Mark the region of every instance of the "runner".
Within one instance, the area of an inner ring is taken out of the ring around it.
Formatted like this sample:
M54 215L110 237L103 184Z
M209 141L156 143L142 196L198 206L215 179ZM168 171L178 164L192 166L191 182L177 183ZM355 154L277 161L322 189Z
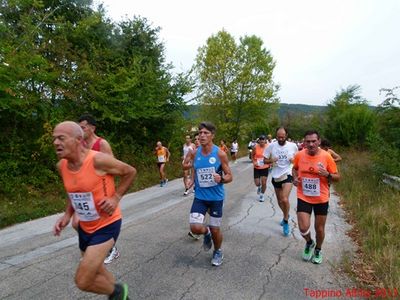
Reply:
M57 166L63 181L65 189L69 197L64 215L57 220L54 226L54 233L57 237L69 223L74 211L78 212L80 219L78 231L80 248L82 257L79 263L75 276L75 283L80 290L97 294L109 295L109 299L128 299L128 288L126 284L116 283L113 275L105 267L103 262L109 251L115 243L120 232L121 222L121 214L119 202L135 178L136 172L135 168L116 159L110 155L87 149L83 146L83 131L77 123L70 121L66 121L57 125L53 132L53 142L59 161ZM114 183L114 176L120 176L121 180L116 190Z
M220 142L220 147L219 145L220 150L221 150L227 154L228 154L229 150L227 146L226 145L225 139L224 141L223 138Z
M320 148L326 151L331 155L335 162L338 162L342 160L341 156L334 151L331 147L331 145L329 141L325 139L322 139Z
M274 188L278 203L283 213L283 218L280 224L283 228L283 235L288 236L290 232L289 217L289 212L290 208L289 197L292 187L293 178L292 177L292 164L294 156L298 150L296 144L286 140L288 136L287 131L284 127L279 127L276 131L276 142L273 142L266 150L264 154L266 163L272 164L272 169L271 173L272 179L271 181Z
M271 165L264 163L264 153L268 146L266 143L266 137L263 135L261 135L258 140L258 144L255 145L252 152L252 160L254 168L253 174L254 182L257 188L257 195L259 195L259 202L265 202L264 194L266 189L268 173L269 166Z
M79 118L78 122L84 133L84 143L86 148L101 152L108 154L113 155L113 153L110 144L104 139L96 135L95 131L96 129L96 121L91 115L85 114Z
M239 143L238 145L237 139L234 139L231 145L230 152L231 152L231 156L233 163L237 163L236 158L237 160L237 154L239 150Z
M187 196L189 194L189 190L191 186L191 171L190 169L188 170L183 170L183 179L185 190L183 194L185 196ZM183 146L183 154L182 159L184 162L184 160L188 153L194 150L195 148L195 144L193 144L190 135L187 135L185 139L187 140Z
M200 147L197 150L186 157L183 166L186 170L194 167L196 187L195 196L190 213L190 224L191 232L204 235L203 248L207 251L211 249L214 242L214 250L211 262L212 266L218 266L222 264L223 260L223 253L221 247L223 238L220 227L222 219L224 198L225 196L223 184L228 183L232 181L232 176L227 156L226 154L213 144L216 129L213 124L206 122L202 122L199 126ZM206 211L210 212L209 225L204 224Z
M297 195L298 199L297 210L297 216L300 233L307 242L302 256L304 261L311 261L316 264L322 264L322 253L321 249L325 234L325 225L328 212L329 202L329 182L333 181L337 182L340 178L336 165L329 153L319 148L320 142L320 137L317 131L307 131L304 136L305 150L299 152L294 156L293 177L293 183L297 188ZM315 216L314 226L316 233L316 244L311 237L310 230L310 222L312 210Z
M166 147L162 146L162 144L159 140L156 145L155 152L156 158L157 156L157 164L160 176L160 187L162 187L166 185L168 181L168 179L166 179L165 170L165 166L166 162L168 162L170 157L170 153L168 149Z
M194 136L194 148L192 152L193 152L194 155L197 149L200 145L199 139L199 135L197 132ZM195 193L195 187L194 170L192 165L191 172L191 188L193 185L193 193ZM191 231L189 231L188 234L188 236L195 240L199 240L201 236L202 235L195 234Z
M81 128L82 128L84 135L84 146L88 149L105 153L113 156L113 153L110 144L104 139L100 137L95 134L96 126L96 121L91 115L85 114L80 117L78 121ZM115 259L120 258L120 253L115 244L110 251L108 255L104 261L105 264L109 264ZM76 230L78 230L79 220L78 214L74 213L72 219L72 227Z

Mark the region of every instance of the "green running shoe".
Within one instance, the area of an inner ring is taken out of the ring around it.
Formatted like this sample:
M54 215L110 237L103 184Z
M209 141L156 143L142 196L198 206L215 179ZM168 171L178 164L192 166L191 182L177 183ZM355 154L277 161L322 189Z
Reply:
M306 245L302 255L303 260L306 261L310 261L311 257L312 258L314 250L316 245L314 241L313 240L311 245L310 245L306 243Z
M315 249L314 254L312 258L312 263L317 264L321 264L322 262L322 255L321 250L316 250Z

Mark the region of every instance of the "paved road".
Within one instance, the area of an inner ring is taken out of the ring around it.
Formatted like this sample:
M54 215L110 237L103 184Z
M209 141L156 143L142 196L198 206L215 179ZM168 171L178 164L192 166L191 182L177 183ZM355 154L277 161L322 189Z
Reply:
M352 243L344 233L350 228L342 219L343 213L337 203L337 198L332 196L325 243L323 248L325 260L321 266L301 261L301 254L304 244L297 228L296 217L291 220L292 232L289 237L283 237L279 223L282 217L269 181L266 202L258 203L252 179L252 165L245 157L232 166L235 181L227 186L227 198L224 210L224 241L223 245L225 260L221 267L211 267L211 252L204 252L201 248L202 242L191 240L188 236L188 214L193 196L183 197L182 179L171 181L164 189L157 186L125 196L122 201L124 218L122 232L118 241L121 257L109 267L119 280L129 283L131 298L136 299L310 299L305 293L305 288L312 290L344 290L353 286L349 279L334 270L343 255L352 250ZM73 276L80 256L76 235L70 227L64 231L61 237L55 237L50 233L57 215L14 226L0 231L0 299L104 299L106 298L80 292L74 285ZM292 206L291 216L295 216L295 187L290 198Z

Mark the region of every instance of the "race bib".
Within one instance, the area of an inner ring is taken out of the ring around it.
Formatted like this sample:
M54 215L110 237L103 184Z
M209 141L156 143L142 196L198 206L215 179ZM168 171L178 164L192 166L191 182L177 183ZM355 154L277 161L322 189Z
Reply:
M320 196L320 179L318 178L302 178L302 187L303 193L305 196L309 196L314 197Z
M198 182L200 187L212 187L217 185L217 183L215 182L213 174L215 173L215 167L210 167L208 168L203 168L197 169L197 176Z
M161 155L159 156L158 157L158 162L160 163L164 163L165 161L165 156Z
M86 193L68 193L70 199L75 211L78 215L80 220L83 221L93 221L99 219L100 217L97 210L96 209L93 197L93 195L90 191Z
M262 157L261 159L257 159L257 166L261 167L264 166L264 160Z

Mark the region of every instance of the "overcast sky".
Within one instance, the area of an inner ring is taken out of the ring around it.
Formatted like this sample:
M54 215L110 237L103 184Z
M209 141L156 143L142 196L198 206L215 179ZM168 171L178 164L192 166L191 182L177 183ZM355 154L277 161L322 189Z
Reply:
M131 19L135 15L147 18L153 27L161 27L160 38L166 49L166 59L174 65L177 71L187 71L193 64L199 47L204 46L208 37L224 29L236 38L253 34L263 39L265 48L270 51L276 62L273 80L281 86L279 93L280 102L324 105L335 96L336 92L351 85L357 84L361 86L363 96L373 105L381 103L385 97L379 94L379 88L392 88L400 85L400 0L336 0L332 1L314 0L249 0L245 1L231 0L205 0L201 1L179 0L129 0L97 0L104 4L109 16L117 21L127 17Z

